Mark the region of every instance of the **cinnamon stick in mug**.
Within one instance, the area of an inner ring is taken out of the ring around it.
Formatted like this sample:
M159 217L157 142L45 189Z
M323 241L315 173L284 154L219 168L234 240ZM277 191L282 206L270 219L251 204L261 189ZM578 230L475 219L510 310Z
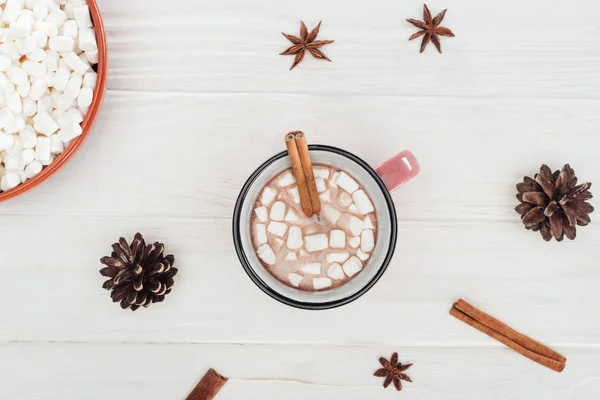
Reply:
M310 154L304 133L302 132L296 132L295 135L296 143L301 162L309 192L313 211L316 214L320 213L321 209L321 205L314 176Z
M311 217L314 213L313 207L300 156L296 141L296 132L291 132L285 136L285 141L292 167L292 171L297 183L300 199L302 209L306 216Z

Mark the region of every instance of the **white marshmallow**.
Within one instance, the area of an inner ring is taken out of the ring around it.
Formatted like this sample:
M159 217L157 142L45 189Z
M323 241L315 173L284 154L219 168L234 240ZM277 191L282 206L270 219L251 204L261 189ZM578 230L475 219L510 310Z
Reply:
M331 279L327 278L313 278L313 286L315 290L319 290L324 289L329 287L333 284L332 283Z
M26 125L24 120L23 118L19 116L12 121L4 127L5 132L11 134L15 134L20 131L24 129Z
M76 7L73 7L73 14L74 18L77 22L80 29L85 28L89 28L93 26L88 6L80 6Z
M0 45L0 52L4 55L10 58L14 61L20 59L21 55L18 50L15 43L11 41L7 42L5 42Z
M361 215L365 215L370 213L374 211L374 208L369 198L363 190L357 190L352 196L354 203L358 209Z
M85 59L91 64L93 65L99 63L98 49L95 50L89 50L84 52Z
M345 273L348 277L352 277L353 276L362 270L363 266L362 261L358 258L353 256L347 261L343 264L343 269Z
M268 219L268 211L266 207L260 206L262 207L258 207L254 210L258 220L261 222L266 222Z
M300 204L300 197L299 192L297 187L295 187L288 190L289 193L292 198L293 202L296 204Z
M359 211L357 207L353 204L349 207L348 206L348 211L350 211L352 213L359 214Z
M350 256L351 255L347 252L342 252L344 253L331 253L327 255L327 261L332 263L335 262L343 262L347 260Z
M278 238L276 238L275 241L276 247L278 251L283 245L284 243L284 241Z
M292 286L297 287L299 287L301 282L302 282L303 278L301 275L294 273L290 273L288 276L288 280Z
M339 205L344 208L348 208L349 206L353 204L352 196L345 192L341 192L337 200L338 205Z
M79 95L81 89L82 83L82 77L74 75L70 78L65 87L63 94L64 97L69 100L75 100Z
M77 22L73 20L67 20L62 26L60 32L61 35L64 36L72 37L73 39L77 39L79 31L77 24ZM79 40L79 48L83 50L84 50L81 46L81 37ZM95 41L95 36L94 38L94 43Z
M7 125L15 119L15 115L7 108L4 108L0 109L0 129L4 128Z
M337 186L341 187L344 190L350 194L359 189L359 185L358 184L354 179L344 172L340 171L337 176L335 180Z
M13 66L6 73L9 79L16 85L21 85L28 81L28 78L27 73L20 68Z
M278 193L275 189L268 187L266 187L263 191L261 198L261 203L265 206L269 206L273 201L277 195Z
M6 106L14 113L18 115L22 112L22 101L20 96L18 92L14 91L5 95Z
M23 98L27 97L28 96L30 91L31 85L29 82L27 82L23 85L21 85L17 87L17 93Z
M24 7L24 0L7 0L4 10L0 19L6 22L14 22L18 19L19 14Z
M32 99L28 97L29 98L25 98L22 100L23 108L22 113L24 117L30 117L34 116L37 112L37 108L36 104ZM30 89L30 93L31 95L31 91Z
M332 224L335 225L337 224L341 216L342 216L341 212L336 209L332 207L326 206L325 205L322 209L321 213L324 218Z
M346 244L346 236L344 231L342 230L333 230L331 231L330 232L330 237L329 244L330 242L330 247L334 248L341 249L345 248Z
M51 160L51 142L50 138L46 137L40 137L37 139L37 143L35 151L35 159L39 161L43 164Z
M48 7L43 1L39 1L34 5L33 10L34 16L36 20L45 20L49 13Z
M32 178L40 172L43 168L42 164L38 161L34 159L25 169L25 176L28 178Z
M321 274L321 264L319 263L312 263L310 264L306 264L301 266L301 271L308 274L317 275Z
M315 178L321 178L325 180L327 180L329 177L330 173L328 169L327 168L323 168L315 167L317 168L313 168L313 174Z
M8 172L1 178L0 183L0 190L5 191L11 190L17 186L21 183L21 180L18 174L14 172Z
M328 190L320 194L319 195L320 200L324 202L330 202L331 200L331 192Z
M361 235L361 250L365 252L371 252L374 248L375 243L374 238L374 234L373 230L364 230Z
M39 113L33 118L35 130L47 136L51 135L59 129L59 126L53 118L45 111L41 112L37 112Z
M285 260L286 261L296 261L297 259L297 255L295 253L291 252L290 252L286 255Z
M366 216L363 221L364 223L364 229L375 229L375 227L372 221L371 217L367 216Z
M20 132L19 133L19 139L21 142L24 149L29 149L34 148L37 143L37 136L34 131L28 130L24 130ZM1 146L0 149L1 151Z
M296 215L292 210L293 209L289 209L287 214L285 218L285 221L293 223L298 221L298 217Z
M273 204L273 205L270 212L270 219L274 221L283 221L285 217L286 207L285 203L281 202L282 201L278 201Z
M74 51L75 41L72 37L66 36L54 36L49 38L48 43L48 47L53 50L59 53L68 53Z
M303 241L302 232L301 228L294 226L292 226L289 230L288 236L287 239L287 248L290 249L294 250L299 249L303 246L304 242Z
M340 264L336 263L334 263L329 267L327 272L327 276L335 280L340 280L344 279L345 275L342 268Z
M354 237L349 241L350 247L354 248L358 248L360 245L360 237Z
M370 255L364 252L360 249L358 249L356 254L357 256L360 260L365 261L369 259Z
M354 236L360 235L364 228L364 222L360 219L352 215L346 214L340 219L340 226L344 229L348 231Z
M7 56L2 54L1 56L0 54L0 71L4 72L9 70L11 68L12 64L12 59Z
M271 221L268 226L267 231L275 235L283 238L284 237L286 232L287 232L288 226L287 224L281 222Z
M255 235L256 245L261 245L267 243L267 237L266 226L263 224L256 224L255 227Z
M69 81L70 77L70 74L68 70L64 68L58 68L54 74L51 82L53 87L60 91L60 92L64 91L66 86Z
M80 108L86 108L90 106L92 102L93 98L93 91L91 88L83 87L80 91L80 93L77 99L77 103Z
M262 244L257 250L257 254L260 259L266 263L266 264L271 265L275 264L276 260L276 257L274 252L271 247L267 244Z
M316 178L315 181L316 188L318 193L322 193L322 192L326 191L327 187L325 182L324 179L320 178Z
M314 252L324 250L328 247L328 236L325 234L316 234L314 235L309 235L304 237L305 243L305 247L308 252Z
M85 87L93 89L96 85L97 79L97 75L94 71L90 71L86 73L85 72L83 79L83 85L84 89Z
M54 155L62 153L64 150L64 143L59 137L56 133L50 136L51 142L51 154L55 154Z
M292 173L291 172L287 172L279 179L278 184L279 186L283 187L288 186L295 183L296 181Z
M35 153L33 149L24 149L21 154L21 159L24 165L27 165L34 161L35 157Z
M12 148L15 142L13 135L0 131L0 152L4 150L6 150Z
M35 39L31 37L26 37L16 41L16 43L17 49L21 55L26 55L32 52L38 48Z
M28 75L33 78L40 78L44 77L47 71L47 67L43 64L38 62L28 60L22 63L22 70Z
M58 26L60 26L65 23L68 17L67 16L65 12L61 9L57 7L52 10L49 14L45 20Z
M64 59L67 65L79 75L83 75L91 68L88 62L84 61L78 56L74 52L70 52Z

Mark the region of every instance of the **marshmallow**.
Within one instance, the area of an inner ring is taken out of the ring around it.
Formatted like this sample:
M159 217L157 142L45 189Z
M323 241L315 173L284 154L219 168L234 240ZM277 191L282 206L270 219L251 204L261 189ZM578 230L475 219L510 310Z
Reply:
M52 87L56 88L60 92L64 91L67 84L69 82L70 74L68 70L64 68L58 68L54 74L51 81Z
M8 70L6 74L13 84L17 85L21 85L28 81L28 78L27 73L20 68L13 66Z
M321 178L327 180L329 177L330 173L328 169L327 168L323 168L315 167L317 168L313 168L313 174L315 178Z
M18 92L14 91L10 93L5 95L6 106L14 113L18 115L22 112L22 101L20 96Z
M292 286L297 287L299 287L300 283L302 282L303 278L301 275L294 273L290 273L288 276L288 280Z
M326 258L328 262L334 263L335 262L343 262L347 260L349 258L350 254L348 252L345 252L341 253L332 253L328 254Z
M290 209L287 214L285 218L285 221L290 222L297 222L298 220L298 218L294 212Z
M77 39L79 31L77 24L77 22L73 20L69 20L64 23L61 28L60 35L65 36L72 37L73 39ZM84 50L81 46L81 37L79 40L79 48L83 50Z
M282 187L288 186L295 183L297 181L296 180L291 172L287 171L280 179L279 178L278 185Z
M42 171L43 167L41 163L39 161L35 160L34 159L25 169L25 176L28 178L32 178Z
M32 52L38 48L36 40L32 37L28 36L18 40L15 42L17 49L21 55L26 55Z
M295 253L291 252L290 252L286 255L285 260L286 261L296 261L297 259L297 255Z
M14 22L18 19L19 14L24 7L24 0L7 0L6 5L2 14L1 20L7 22Z
M33 118L35 130L47 136L51 135L59 129L59 127L55 120L46 112L40 112Z
M305 243L305 247L308 252L314 252L324 250L328 247L328 236L325 234L316 234L314 235L309 235L304 237Z
M300 204L300 197L299 192L297 187L295 187L288 190L288 191L293 200L294 203L296 204Z
M83 85L84 89L85 87L93 89L96 85L97 79L97 75L94 71L90 71L90 72L85 73L83 77Z
M306 264L301 266L301 271L308 274L317 275L321 274L321 264L319 263L312 263L310 264Z
M5 191L7 191L14 188L20 184L21 180L18 174L14 172L8 172L1 178L0 183L0 190Z
M4 72L8 70L12 65L12 59L5 55L0 55L0 71Z
M56 133L50 136L51 142L51 153L56 155L62 153L64 150L64 143L59 137Z
M257 254L260 259L266 263L266 264L271 265L275 264L276 260L276 257L274 252L271 247L267 244L262 244L257 250Z
M364 223L364 229L375 229L375 227L373 223L371 218L368 216L366 216L363 221Z
M365 261L369 259L370 255L367 254L360 249L358 249L356 254L359 259L363 261Z
M341 192L337 200L338 205L339 205L344 208L347 208L354 203L353 202L352 196L345 192Z
M327 272L327 276L335 280L341 280L345 278L345 275L340 264L336 263L334 263L329 267Z
M327 278L313 278L313 286L315 290L319 290L324 289L329 287L333 284L332 283L331 279Z
M45 20L58 26L60 26L66 22L67 18L68 18L66 14L62 9L58 8L54 8L49 14Z
M353 201L361 215L365 215L370 213L375 210L369 198L363 190L358 190L352 194Z
M290 249L294 250L299 249L303 246L304 243L302 235L302 229L296 226L292 226L289 230L288 236L287 239L287 248Z
M21 85L17 87L17 93L23 98L27 97L28 96L30 91L31 85L29 82L27 82L23 85Z
M15 142L13 135L8 134L4 132L0 131L0 151L6 150L12 148Z
M330 202L331 200L331 192L328 190L320 194L319 195L320 200L324 202Z
M47 71L47 67L43 64L38 62L28 60L22 63L22 70L28 75L33 78L40 78L44 77Z
M91 64L98 64L99 60L98 55L98 51L97 49L95 50L89 50L84 52L85 59Z
M39 137L37 141L35 152L35 159L44 164L44 162L49 162L51 159L51 142L50 138L46 137Z
M80 29L89 28L93 26L88 6L79 6L77 7L73 7L73 14L74 18L77 22Z
M330 237L329 244L330 242L330 247L334 248L341 249L345 248L346 244L346 236L344 231L340 230L332 230L330 233Z
M288 226L287 224L279 222L273 221L271 221L268 226L267 231L275 235L280 237L284 237L286 232L287 232Z
M257 245L261 245L267 243L267 235L266 228L264 224L256 224L255 227L255 237L256 243Z
M347 261L343 264L343 269L345 273L348 277L352 277L353 276L362 270L363 266L361 260L356 257L353 256Z
M266 222L268 219L268 211L266 207L260 206L262 207L258 207L254 210L258 220L261 222Z
M275 198L276 197L278 192L274 189L269 187L266 187L263 191L261 198L261 203L265 206L269 206Z
M21 142L24 149L27 149L34 148L37 143L37 136L34 131L28 130L24 130L20 132L19 133L19 139ZM0 149L1 151L1 147L0 145Z
M12 122L15 118L14 114L7 108L3 108L1 109L0 110L0 129L4 128L8 123Z
M374 234L373 230L364 230L361 235L361 250L365 252L369 252L373 250L374 248L375 243Z
M276 247L278 251L281 247L282 247L285 242L282 240L278 238L276 238L275 241Z
M321 178L316 178L315 181L316 188L318 193L321 193L326 191L327 187L325 181Z
M72 37L66 36L54 36L49 38L48 43L48 48L59 53L68 53L74 50L75 41Z
M79 136L83 133L81 125L77 123L74 123L62 128L58 131L58 136L64 143L69 142Z
M328 206L324 206L322 209L321 213L325 219L334 225L337 224L337 223L342 215L342 213L336 209Z
M344 190L350 194L359 189L359 185L354 179L344 172L340 171L337 176L335 180L336 185L340 187Z
M45 20L47 17L49 13L48 7L43 1L39 1L34 5L33 10L34 16L36 20Z
M33 149L24 149L21 154L21 159L24 165L27 165L34 161L35 157L35 153Z
M89 62L83 60L72 51L64 58L66 64L79 75L84 75L90 68Z
M285 203L281 202L282 201L278 201L273 204L270 214L270 219L274 221L283 221L285 217L286 207Z
M359 214L359 211L357 207L353 204L349 207L348 206L348 211L350 211L350 212L355 214Z
M352 215L345 214L340 221L340 225L345 229L349 231L354 236L360 235L364 228L364 221Z
M15 134L20 131L24 129L26 125L25 122L22 117L18 117L12 121L4 127L5 132L9 134Z

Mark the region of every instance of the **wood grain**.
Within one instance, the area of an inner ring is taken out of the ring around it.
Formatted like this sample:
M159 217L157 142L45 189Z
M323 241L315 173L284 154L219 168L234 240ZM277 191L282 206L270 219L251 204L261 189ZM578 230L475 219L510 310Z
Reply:
M0 396L8 400L141 399L185 398L203 372L212 366L230 378L217 400L240 399L393 399L399 395L372 376L378 358L399 351L403 361L416 363L401 397L421 400L523 400L594 400L600 397L600 277L600 223L580 229L576 242L544 243L538 235L524 230L515 211L515 184L545 163L556 169L569 161L582 181L600 182L600 80L597 6L593 1L507 1L443 0L428 4L434 14L448 7L444 23L457 37L443 39L443 56L431 48L419 55L419 41L407 42L414 29L404 18L420 18L423 1L374 0L367 2L306 0L301 3L267 0L128 0L98 0L107 28L111 64L106 101L91 136L69 164L48 182L18 199L0 204ZM374 166L407 147L420 159L422 175L393 194L400 220L398 250L384 278L365 297L339 310L308 312L288 308L263 295L245 275L232 249L231 217L238 192L251 172L268 157L285 149L280 137L293 129L302 129L312 141L346 148ZM117 238L140 230L150 240L161 240L176 257L179 271L173 293L163 303L135 313L121 311L101 288L100 261ZM461 296L493 308L494 315L567 356L570 364L559 377L513 353L447 315L448 308ZM309 59L290 73L289 58L277 55L289 45L279 32L295 30L300 19L312 26L322 19L321 37L334 40L327 53L333 63ZM219 312L207 305L219 303Z

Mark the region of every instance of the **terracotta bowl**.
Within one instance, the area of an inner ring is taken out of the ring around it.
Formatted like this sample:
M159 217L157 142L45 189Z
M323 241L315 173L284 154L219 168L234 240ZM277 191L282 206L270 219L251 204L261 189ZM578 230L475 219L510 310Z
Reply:
M97 82L94 91L93 101L89 108L82 125L83 133L78 137L70 142L69 146L49 165L44 168L39 174L16 187L6 192L0 192L0 202L4 201L22 194L32 189L42 183L60 169L72 156L80 147L89 133L98 113L101 104L106 90L106 85L108 65L107 61L107 45L105 32L102 19L97 5L96 0L87 0L95 30L98 46Z

